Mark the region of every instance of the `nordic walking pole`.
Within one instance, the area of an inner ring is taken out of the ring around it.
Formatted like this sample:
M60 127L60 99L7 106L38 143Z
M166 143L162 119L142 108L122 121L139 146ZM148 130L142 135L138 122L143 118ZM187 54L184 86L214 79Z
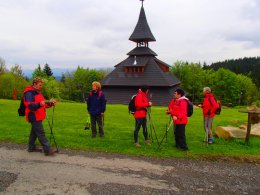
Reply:
M50 140L50 144L51 142L52 137L53 138L55 146L57 150L57 154L59 152L57 144L53 133L53 128L54 114L54 107L56 106L53 106L52 121L52 122L51 124L47 114L46 112L46 117L51 131Z
M150 121L151 133L153 130L156 140L157 140L157 144L159 144L159 142L154 126L152 120L151 115L148 109L148 114ZM152 141L153 141L153 140L152 139Z
M149 136L151 139L153 143L153 138L152 129L151 116L149 110L151 108L147 108L148 118L149 125L150 129L150 133ZM146 129L147 131L147 126Z
M159 149L164 139L166 138L166 140L167 140L167 134L169 130L173 123L172 117L170 117L170 123L169 123L169 126L166 128L166 131L164 136L159 144L157 149ZM167 142L167 141L166 141Z
M105 114L101 115L102 119L102 126L104 129L104 115Z

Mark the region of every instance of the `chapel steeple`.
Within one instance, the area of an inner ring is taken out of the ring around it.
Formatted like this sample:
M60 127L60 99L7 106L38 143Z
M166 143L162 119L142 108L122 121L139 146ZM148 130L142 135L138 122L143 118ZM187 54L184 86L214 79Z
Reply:
M170 72L170 65L160 60L156 57L157 55L154 51L150 49L148 43L152 41L156 41L151 31L147 21L143 5L143 0L141 0L142 4L138 20L134 30L129 39L137 44L135 48L126 54L129 56L126 59L115 65L115 69L104 78L101 82L103 87L102 89L106 95L108 102L112 104L128 104L130 99L142 85L149 85L149 92L153 94L153 99L154 105L162 105L166 106L171 101L173 92L180 84L180 80L176 77Z
M145 0L141 0L142 2L142 4L140 12L138 21L134 30L129 39L130 40L137 43L138 46L144 46L148 47L148 42L152 41L156 41L156 40L151 31L147 21L143 5L143 1Z

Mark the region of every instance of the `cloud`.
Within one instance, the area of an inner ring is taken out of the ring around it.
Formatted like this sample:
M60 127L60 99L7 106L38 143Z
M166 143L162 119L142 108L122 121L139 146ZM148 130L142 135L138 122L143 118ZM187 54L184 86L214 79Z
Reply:
M79 0L75 1L67 0L22 0L0 0L0 55L6 62L9 67L15 64L19 64L24 68L36 68L38 64L48 63L52 68L62 68L82 66L87 67L112 67L127 57L126 54L135 47L135 43L128 40L137 22L140 10L141 2L130 0L119 1L115 0ZM149 25L157 41L150 44L151 49L158 53L158 58L171 65L177 60L182 60L196 62L211 62L234 58L259 55L260 51L259 38L260 27L259 0L220 0L216 1L200 0L187 0L183 1L175 0L166 0L160 1L151 0L143 2Z

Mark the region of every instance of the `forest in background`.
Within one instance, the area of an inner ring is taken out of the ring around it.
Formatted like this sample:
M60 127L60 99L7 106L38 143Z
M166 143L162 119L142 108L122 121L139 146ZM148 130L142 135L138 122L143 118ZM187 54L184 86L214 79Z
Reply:
M203 97L202 92L203 87L208 86L210 87L215 95L216 99L226 106L242 106L255 104L259 106L260 102L260 97L259 86L257 85L259 74L257 76L257 71L260 66L259 57L255 60L249 60L250 62L254 62L257 64L250 64L255 68L244 68L244 72L239 69L240 73L235 73L227 66L231 68L230 61L237 61L235 60L228 60L222 63L218 62L218 68L216 68L214 64L208 66L197 63L191 63L178 61L171 66L170 70L181 82L181 87L185 89L191 101L197 104L201 102ZM61 101L83 101L83 95L88 93L91 89L91 83L94 81L100 81L110 72L105 70L101 70L79 67L74 71L62 73L62 77L59 81L54 77L50 66L46 63L42 68L39 64L32 74L32 78L39 77L43 78L45 83L43 87L42 91L47 100L48 99L54 98ZM24 76L22 68L17 64L16 64L8 70L5 65L5 61L0 57L0 99L21 99L23 95L23 91L26 86L31 84L31 79ZM247 62L249 58L244 58ZM225 62L228 63L225 68ZM242 64L241 58L239 61ZM251 76L256 74L256 77Z
M216 71L220 68L223 68L228 69L237 74L242 74L252 78L252 81L256 84L259 89L260 85L260 56L258 57L247 57L243 58L226 60L222 62L219 62L213 63L209 66L204 66L203 69L212 69Z

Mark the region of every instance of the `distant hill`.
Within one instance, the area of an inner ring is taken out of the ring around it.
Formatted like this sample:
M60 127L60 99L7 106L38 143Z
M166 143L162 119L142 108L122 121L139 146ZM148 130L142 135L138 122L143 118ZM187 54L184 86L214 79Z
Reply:
M257 86L260 87L260 56L256 57L248 57L236 59L224 60L226 61L213 63L212 64L208 66L204 66L203 69L209 69L218 70L219 68L223 68L228 69L237 74L242 74L250 77Z
M56 80L60 81L62 76L62 73L71 72L75 71L75 69L59 68L54 68L52 69L51 69L53 73L53 75L56 79ZM30 79L32 77L32 73L35 71L31 69L25 69L23 70L24 76L25 76Z
M77 69L73 68L70 69L66 68L53 68L52 70L51 68L54 77L55 77L56 80L60 81L62 77L62 73L70 72L69 73L76 71L75 70ZM32 73L35 71L31 69L24 69L23 72L24 76L30 79L32 77ZM94 69L101 70L102 70L108 73L109 73L115 68L113 67L98 67Z

